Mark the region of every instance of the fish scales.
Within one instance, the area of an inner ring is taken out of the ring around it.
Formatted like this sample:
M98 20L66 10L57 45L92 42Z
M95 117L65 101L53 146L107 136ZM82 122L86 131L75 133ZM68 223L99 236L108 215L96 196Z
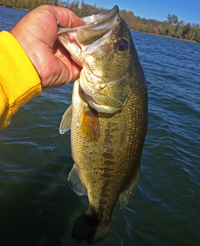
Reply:
M103 117L103 114L99 114L100 134L98 142L88 141L80 134L81 130L81 125L75 122L80 122L80 118L83 108L87 107L87 104L83 101L79 99L79 95L73 94L72 110L73 114L71 126L72 147L72 155L74 160L85 178L84 183L87 183L87 189L90 206L99 207L95 211L102 216L101 197L105 197L105 193L109 196L107 196L106 206L104 202L105 213L107 210L112 211L114 205L119 196L120 192L124 190L130 183L130 179L135 172L135 168L139 168L140 158L146 131L146 115L142 113L147 107L147 102L137 87L136 87L125 108L118 114L116 114L111 117ZM116 177L113 182L109 182L112 176ZM138 163L135 165L130 165L133 163ZM108 213L110 219L111 212ZM78 87L78 81L76 82Z
M144 73L139 61L137 53L134 46L129 28L120 16L118 7L116 6L111 10L99 15L82 18L88 25L72 29L60 29L58 37L60 41L68 50L72 54L72 59L83 66L79 79L74 82L72 98L72 104L64 114L60 127L60 132L63 133L71 128L71 142L72 156L75 163L68 177L69 184L78 195L88 194L89 209L84 213L75 221L72 236L77 243L87 240L86 241L90 244L99 242L105 237L109 230L111 223L111 218L112 212L118 198L120 201L120 208L126 205L134 194L140 175L140 161L147 128L148 116L148 102L146 81Z
M81 135L79 135L81 131L81 125L75 122L80 122L81 110L88 105L78 97L76 102L76 96L80 96L73 93L73 100L72 104L74 108L72 110L74 113L72 119L71 128L72 146L76 146L73 150L72 155L75 163L79 163L78 166L82 174L80 175L86 179L82 182L87 184L87 190L90 207L95 207L95 212L100 220L103 218L104 224L109 223L111 214L114 206L120 194L130 183L132 177L136 172L140 164L140 159L147 126L147 115L142 112L147 112L147 97L144 96L137 87L136 87L125 108L118 114L116 114L111 117L107 117L103 114L99 113L100 134L98 142L88 141ZM111 178L115 177L114 181L110 182ZM78 81L74 82L78 84ZM136 165L132 165L133 162Z

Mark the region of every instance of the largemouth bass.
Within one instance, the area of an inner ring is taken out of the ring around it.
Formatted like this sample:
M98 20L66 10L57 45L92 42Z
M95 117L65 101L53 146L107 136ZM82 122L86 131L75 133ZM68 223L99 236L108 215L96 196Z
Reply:
M147 128L148 115L147 96L147 88L145 76L136 51L129 28L120 15L118 7L116 5L113 9L104 13L83 18L87 25L71 29L67 28L60 28L58 33L60 41L71 54L73 60L83 67L78 80L74 82L72 100L72 104L67 110L63 116L60 127L60 133L62 134L71 128L71 142L72 156L75 163L68 177L68 183L78 195L88 194L89 206L88 210L84 213L75 221L72 233L72 236L77 243L85 241L90 244L98 242L104 238L108 232L111 224L111 217L113 209L118 198L120 202L120 208L126 205L134 194L140 174L140 161Z

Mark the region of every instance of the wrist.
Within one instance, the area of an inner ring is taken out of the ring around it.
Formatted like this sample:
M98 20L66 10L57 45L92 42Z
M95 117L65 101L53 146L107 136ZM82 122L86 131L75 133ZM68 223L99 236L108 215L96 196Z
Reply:
M34 39L31 43L30 40L27 40L27 35L23 34L23 29L21 32L18 30L14 30L19 28L14 27L10 32L11 35L15 38L22 48L28 57L32 64L38 74L40 78L41 81L42 77L41 79L40 69L39 60L37 55L38 54L33 51L34 41ZM36 41L35 43L37 43ZM39 54L39 51L38 52Z

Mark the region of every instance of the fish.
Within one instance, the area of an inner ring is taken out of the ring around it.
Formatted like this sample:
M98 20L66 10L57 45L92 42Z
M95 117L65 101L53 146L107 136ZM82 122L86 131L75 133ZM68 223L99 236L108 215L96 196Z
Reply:
M71 128L71 148L74 164L68 176L68 183L78 196L88 195L89 209L77 218L72 229L72 237L78 244L85 241L89 244L93 244L99 242L104 239L110 229L112 213L114 206L119 198L121 208L128 204L134 193L140 176L140 162L147 129L148 119L148 101L147 84L144 72L140 62L138 56L129 27L121 17L118 6L114 6L112 9L103 13L82 18L86 25L75 28L59 28L58 33L58 38L61 44L68 50L71 55L72 59L82 67L79 79L74 82L72 96L72 104L63 115L59 130L62 135Z

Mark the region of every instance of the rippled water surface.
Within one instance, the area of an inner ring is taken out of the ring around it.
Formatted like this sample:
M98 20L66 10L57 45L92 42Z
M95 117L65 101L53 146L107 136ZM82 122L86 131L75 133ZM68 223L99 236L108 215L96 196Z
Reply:
M142 167L141 176L134 196L128 205L120 211L118 203L114 209L111 229L104 241L96 245L115 246L121 245L126 246L166 245L175 246L191 245L195 246L200 244L200 122L200 45L141 33L133 32L133 38L148 81L149 101L149 122L146 140L141 161ZM13 117L11 125L0 132L0 245L17 246L53 246L76 245L71 236L71 232L75 219L88 208L87 197L79 197L67 186L67 176L73 164L71 154L69 133L61 136L58 129L62 115L71 102L71 93L73 85L72 83L64 87L44 90L40 96L32 100L26 105ZM24 11L0 7L0 30L10 30L26 12Z

